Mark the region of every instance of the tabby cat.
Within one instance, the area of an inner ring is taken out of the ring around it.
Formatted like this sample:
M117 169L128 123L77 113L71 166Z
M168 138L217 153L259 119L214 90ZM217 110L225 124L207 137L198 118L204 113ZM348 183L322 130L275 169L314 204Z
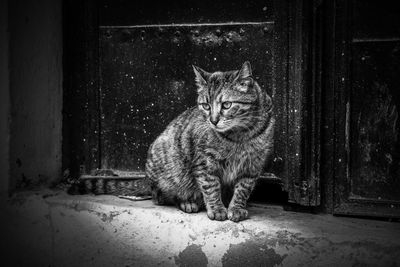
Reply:
M166 129L150 146L146 166L146 174L151 187L153 201L157 204L177 204L181 210L188 213L197 212L202 208L206 208L208 217L213 220L224 220L229 219L236 222L245 219L248 214L246 204L267 159L273 148L273 132L275 120L272 114L272 102L270 96L258 84L252 77L250 62L245 62L239 71L217 72L209 73L193 65L198 94L197 106L185 111L168 125Z
M99 194L137 195L151 193L154 203L162 205L175 204L186 213L193 213L205 208L210 219L222 221L228 219L236 222L247 218L246 203L264 166L267 159L273 148L273 137L275 120L272 113L272 102L270 96L258 84L252 77L250 62L245 62L240 70L233 71L209 73L193 65L198 96L196 106L185 111L170 123L165 130L150 146L145 168L146 174L145 185L139 188L130 182L98 179L84 181L84 192L92 191Z

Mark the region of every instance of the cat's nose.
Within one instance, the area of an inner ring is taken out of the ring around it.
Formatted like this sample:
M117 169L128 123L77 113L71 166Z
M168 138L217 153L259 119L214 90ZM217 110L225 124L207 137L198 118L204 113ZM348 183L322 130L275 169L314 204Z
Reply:
M217 125L219 121L219 118L210 118L210 120L213 125Z

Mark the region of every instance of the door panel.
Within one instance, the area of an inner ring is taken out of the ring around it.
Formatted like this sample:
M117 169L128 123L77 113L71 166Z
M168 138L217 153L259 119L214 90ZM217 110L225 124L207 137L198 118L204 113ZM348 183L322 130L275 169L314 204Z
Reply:
M192 64L210 71L239 69L246 59L251 62L255 78L263 89L272 95L275 87L273 78L272 47L272 23L266 23L227 25L198 26L112 27L101 27L100 34L101 110L101 120L102 168L107 168L120 170L143 171L148 148L151 143L177 115L196 104L197 94L194 79ZM282 119L279 112L278 119Z
M350 118L351 142L350 146L351 152L351 188L350 199L375 199L381 201L400 201L400 149L398 113L397 107L400 103L400 92L398 87L400 83L400 42L357 42L352 45L353 51L352 69L353 73L352 82L352 96Z
M399 9L395 2L391 1L384 5L378 1L338 1L335 10L336 23L335 34L336 38L335 120L336 145L335 150L335 178L334 213L343 214L379 217L400 217L400 152L398 110L400 103L400 96L398 88L400 81L400 20L392 13ZM376 16L375 12L379 14L388 14L385 18L373 19L373 27L371 20Z

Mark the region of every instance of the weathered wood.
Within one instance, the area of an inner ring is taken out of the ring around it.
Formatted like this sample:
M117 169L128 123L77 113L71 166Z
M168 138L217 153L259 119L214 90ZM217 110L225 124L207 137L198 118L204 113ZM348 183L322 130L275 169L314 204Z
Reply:
M254 22L271 21L273 14L273 0L231 1L233 0L201 0L203 1L191 0L157 1L157 2L141 0L101 0L100 3L100 25L127 26L153 24L178 24L199 23Z
M287 153L288 183L289 201L300 205L311 206L317 206L320 204L319 163L319 158L320 150L319 146L320 112L320 87L319 74L315 72L319 67L320 61L319 53L320 46L317 42L319 37L317 30L317 9L320 5L311 1L288 1L288 80L287 121L288 125L287 142Z
M287 114L288 104L287 106L288 96L287 92L288 84L287 70L288 66L288 34L282 34L288 32L288 20L287 22L288 14L288 5L287 1L275 0L274 3L274 19L275 23L274 32L273 66L274 73L273 78L276 82L276 87L273 100L274 100L274 112L282 114ZM281 136L280 143L276 142L274 159L273 160L275 164L275 172L283 181L283 188L285 191L289 191L291 187L289 186L290 180L288 172L288 166L289 162L287 156L289 152L288 145L288 116L283 115L276 122L276 130Z
M301 162L302 158L301 151L301 139L302 135L301 130L302 117L301 115L303 111L302 104L303 83L302 78L303 67L302 62L302 49L303 41L302 37L303 31L302 23L303 1L288 1L288 59L287 76L288 74L287 103L287 121L288 125L287 148L288 152L287 157L289 184L289 201L297 203L302 202L301 198L306 196L305 189L302 183L303 179Z
M331 213L333 212L334 202L334 192L335 170L336 159L335 148L336 141L335 136L335 118L334 114L335 106L335 99L334 95L335 91L335 36L334 32L335 22L335 1L323 1L323 10L322 10L324 18L323 24L322 41L322 48L321 69L319 70L321 77L321 88L323 88L321 95L321 135L320 139L321 149L321 156L320 160L321 168L320 174L321 194L321 204L322 210Z
M400 42L360 42L352 44L352 73L350 123L350 149L351 153L350 172L352 184L351 189L351 195L377 199L400 200L400 158L400 148L398 115L398 108L400 104L400 94L398 88L400 81Z
M99 157L100 153L98 144L99 140L99 127L98 62L99 58L98 41L98 22L96 1L71 1L64 1L64 52L63 61L64 65L63 120L63 170L69 170L70 176L77 177L88 170L99 167Z
M392 40L382 39L375 31L380 27L385 28L386 19L375 21L375 25L369 29L363 28L363 34L369 32L368 38L354 38L359 35L360 31L352 31L368 20L364 9L354 9L360 2L337 1L335 19L336 52L335 85L335 159L334 163L335 191L335 200L334 213L373 216L398 217L400 213L398 203L399 199L400 185L398 179L400 170L398 165L400 152L398 139L399 127L397 123L397 108L400 104L398 90L400 66L399 59L400 43L396 39ZM400 26L400 21L392 21L395 28ZM381 5L388 10L395 7L388 5Z
M349 23L349 3L346 1L338 1L336 6L335 31L335 91L334 95L335 103L335 109L334 113L335 121L335 155L334 159L335 163L335 207L348 196L350 190L348 180L349 180L348 165L349 156L348 137L348 130L347 125L348 119L346 115L348 106L348 96L349 76L350 72L348 67L350 58L349 51L349 39L348 30L350 26Z

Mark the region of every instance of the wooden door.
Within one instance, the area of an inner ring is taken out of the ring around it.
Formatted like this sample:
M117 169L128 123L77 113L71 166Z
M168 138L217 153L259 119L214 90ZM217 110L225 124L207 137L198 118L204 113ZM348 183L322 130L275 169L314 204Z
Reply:
M336 179L334 201L334 213L371 216L400 217L400 144L398 110L400 103L400 7L396 1L388 1L384 3L375 0L369 1L354 0L352 1L337 1L336 12L336 73L335 77L336 115Z
M81 58L81 62L70 61L70 83L65 99L66 104L65 117L67 140L64 152L74 161L63 164L77 170L76 164L81 166L80 175L96 174L97 169L108 169L106 173L132 179L144 176L144 167L148 147L174 117L195 104L196 94L192 64L209 71L238 69L244 61L251 61L253 73L260 86L272 96L277 123L275 133L275 150L269 165L265 167L263 179L282 184L284 189L289 192L289 201L303 205L312 206L319 205L318 136L318 87L310 85L314 78L309 71L309 64L315 59L308 54L308 25L304 24L304 13L313 6L303 1L174 1L153 6L150 1L105 1L85 1L77 19L71 20L68 27L80 27L70 46L81 44L78 48L70 49L71 58ZM79 125L81 134L72 133L71 125ZM66 12L77 7L67 3ZM83 111L76 108L77 103L83 103ZM68 41L72 38L74 31L70 29ZM76 92L77 88L83 91L83 96Z

